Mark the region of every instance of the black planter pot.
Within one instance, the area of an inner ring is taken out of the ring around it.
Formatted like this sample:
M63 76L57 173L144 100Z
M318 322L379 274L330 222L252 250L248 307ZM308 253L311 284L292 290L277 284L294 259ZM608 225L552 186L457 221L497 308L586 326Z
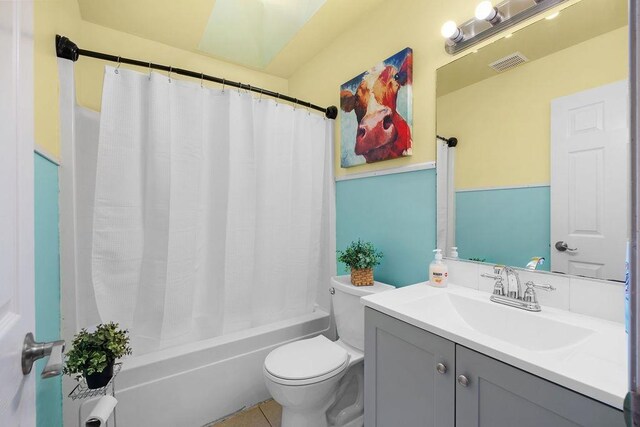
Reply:
M86 382L89 389L98 389L103 387L107 385L113 376L114 362L111 362L102 372L85 375Z

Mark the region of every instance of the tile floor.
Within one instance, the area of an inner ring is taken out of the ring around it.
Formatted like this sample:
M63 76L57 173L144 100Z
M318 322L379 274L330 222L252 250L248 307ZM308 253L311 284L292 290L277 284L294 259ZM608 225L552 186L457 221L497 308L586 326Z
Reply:
M280 427L281 421L282 408L278 403L273 400L269 400L264 402L232 416L215 424L212 424L206 427Z

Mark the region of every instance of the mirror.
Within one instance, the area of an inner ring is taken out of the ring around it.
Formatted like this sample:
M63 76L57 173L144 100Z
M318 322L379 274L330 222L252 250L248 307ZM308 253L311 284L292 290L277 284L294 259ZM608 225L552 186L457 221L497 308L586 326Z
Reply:
M456 137L459 141L454 150L453 181L449 191L454 191L455 245L461 259L524 267L536 256L546 259L537 269L611 280L624 281L626 248L629 232L628 107L627 103L628 51L627 0L583 0L562 9L556 16L548 15L513 33L506 31L500 39L437 70L437 134L446 137Z

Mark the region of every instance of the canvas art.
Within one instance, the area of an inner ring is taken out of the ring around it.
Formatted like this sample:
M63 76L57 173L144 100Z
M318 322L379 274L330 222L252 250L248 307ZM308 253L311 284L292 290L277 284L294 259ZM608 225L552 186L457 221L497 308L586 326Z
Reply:
M341 167L346 168L366 163L370 163L412 155L412 48L406 48L342 85L340 94L341 102L340 120L341 132Z

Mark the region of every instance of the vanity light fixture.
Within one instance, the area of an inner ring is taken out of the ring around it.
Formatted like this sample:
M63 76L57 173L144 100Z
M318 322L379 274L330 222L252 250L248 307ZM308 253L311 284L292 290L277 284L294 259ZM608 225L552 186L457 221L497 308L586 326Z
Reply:
M459 25L452 21L445 22L441 29L442 36L446 39L445 50L450 54L456 54L525 20L544 12L568 0L504 0L494 6L491 0L484 0L479 3L475 10L475 17ZM554 13L546 17L550 19L558 15Z

